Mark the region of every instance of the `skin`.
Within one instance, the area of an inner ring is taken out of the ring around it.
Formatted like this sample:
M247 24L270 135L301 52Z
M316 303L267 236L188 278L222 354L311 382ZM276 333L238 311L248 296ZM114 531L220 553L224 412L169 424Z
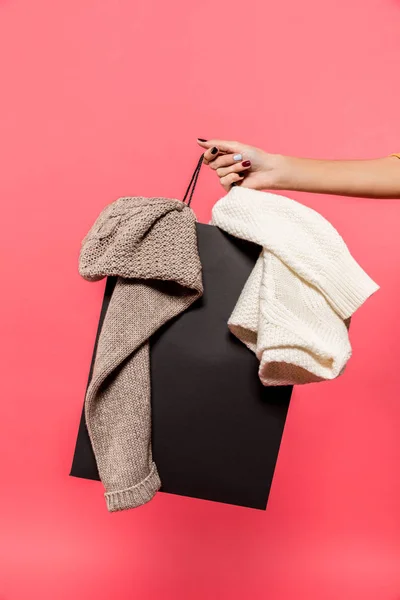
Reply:
M320 160L292 157L268 153L259 148L234 141L213 139L205 141L196 140L204 151L204 163L215 171L223 188L227 191L234 185L259 190L285 190L358 197L388 199L400 199L400 159L393 156L370 160ZM250 161L249 166L245 161Z

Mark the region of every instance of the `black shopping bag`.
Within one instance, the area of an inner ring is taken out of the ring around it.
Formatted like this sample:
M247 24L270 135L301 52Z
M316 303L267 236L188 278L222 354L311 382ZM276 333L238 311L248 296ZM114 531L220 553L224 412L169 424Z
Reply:
M256 245L233 238L211 225L197 224L198 243L203 272L204 295L184 313L158 331L151 341L151 368L152 436L153 454L161 479L163 492L261 509L266 507L293 387L263 387L258 378L258 361L254 354L229 332L227 322L246 281L258 257L260 248ZM82 412L71 472L72 476L90 479L100 479ZM117 278L110 277L107 281L89 376L90 381L100 331ZM191 199L201 165L201 158L185 197Z

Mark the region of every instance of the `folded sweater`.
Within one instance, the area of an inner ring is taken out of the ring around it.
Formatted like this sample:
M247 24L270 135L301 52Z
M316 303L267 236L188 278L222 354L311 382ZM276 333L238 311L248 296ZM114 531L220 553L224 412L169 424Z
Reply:
M121 198L104 209L82 242L79 263L80 274L89 281L96 281L108 276L118 276L117 282L103 324L98 343L92 377L85 397L85 418L100 477L106 489L105 496L109 512L140 506L152 498L161 485L156 466L152 460L151 433L149 339L162 325L188 308L202 293L202 273L198 252L194 212L180 201L162 198L139 198Z
M212 223L233 236L256 243L262 247L260 256L246 284L228 323L230 330L257 355L260 362L259 377L264 385L300 384L332 379L341 374L352 353L346 321L379 287L363 270L352 256L340 235L328 221L315 211L291 199L278 195L234 186L212 209Z

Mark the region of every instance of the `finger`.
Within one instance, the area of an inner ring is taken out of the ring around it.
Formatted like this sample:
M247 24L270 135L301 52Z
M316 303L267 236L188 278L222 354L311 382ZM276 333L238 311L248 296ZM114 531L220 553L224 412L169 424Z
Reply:
M232 185L242 181L244 177L237 173L230 173L230 174L220 179L220 182L223 188L227 191L232 187Z
M235 154L218 154L216 158L210 163L209 167L215 170L231 166L235 164L239 164L245 160L245 156L241 153Z
M208 165L209 164L217 158L219 154L219 148L216 146L212 146L210 149L206 150L203 157L203 161Z
M228 167L222 168L217 168L216 172L219 177L221 178L232 173L240 173L245 171L251 169L251 162L249 161L243 161L241 162Z
M200 146L205 149L210 149L215 146L222 152L227 153L234 153L232 154L238 153L242 151L244 147L244 145L236 141L229 141L217 139L211 139L203 141L200 139L196 140Z

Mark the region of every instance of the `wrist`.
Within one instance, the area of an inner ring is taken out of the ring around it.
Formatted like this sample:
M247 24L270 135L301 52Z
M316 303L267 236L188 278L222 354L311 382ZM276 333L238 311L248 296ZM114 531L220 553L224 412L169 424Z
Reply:
M266 160L266 170L265 168L267 183L266 188L276 190L290 190L292 185L293 175L293 167L291 159L287 156L276 154L278 155L267 155Z
M280 156L277 171L277 189L291 191L317 191L321 175L319 167L321 161L299 158L288 156Z

